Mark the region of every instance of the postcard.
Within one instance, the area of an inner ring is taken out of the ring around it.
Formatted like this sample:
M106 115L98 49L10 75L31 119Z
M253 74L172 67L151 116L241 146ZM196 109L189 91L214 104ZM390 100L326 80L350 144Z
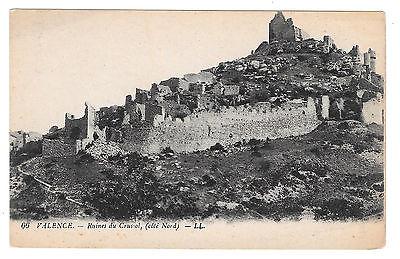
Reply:
M385 16L383 12L269 11L42 10L16 9L10 11L10 244L17 247L150 248L189 248L370 249L385 246Z

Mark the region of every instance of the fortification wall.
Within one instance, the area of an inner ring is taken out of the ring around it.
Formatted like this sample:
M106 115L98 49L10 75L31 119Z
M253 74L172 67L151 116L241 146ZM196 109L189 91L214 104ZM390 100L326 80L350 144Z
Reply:
M375 98L363 103L362 112L362 121L367 124L374 123L381 125L384 124L384 103L381 98Z
M43 139L42 148L42 155L46 157L63 157L72 156L76 154L77 152L77 146L75 141L68 141L61 139L55 139L53 140L49 139Z
M189 116L182 120L166 121L157 127L149 127L126 128L124 131L124 141L120 145L124 150L145 153L157 153L166 147L170 147L176 152L190 152L207 149L218 142L224 145L232 144L243 139L264 139L268 138L272 139L300 135L308 133L317 127L320 122L317 117L315 105L313 100L309 98L308 102L296 103L287 103L280 107L272 107L270 103L260 103L255 106L243 106L226 108L219 112L213 111L203 111Z

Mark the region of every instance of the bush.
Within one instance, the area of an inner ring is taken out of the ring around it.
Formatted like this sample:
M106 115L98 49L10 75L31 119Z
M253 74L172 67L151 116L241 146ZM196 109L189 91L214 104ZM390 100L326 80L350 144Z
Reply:
M162 149L161 153L164 154L174 154L174 152L169 146L167 147L163 149Z
M293 175L302 180L306 180L305 176L299 174L299 171L308 171L313 172L320 177L325 177L329 171L330 169L328 165L322 161L314 158L315 159L299 159L292 161L286 165L285 164L284 170L288 171Z
M95 161L95 160L92 155L88 153L83 150L80 150L77 155L77 157L74 162L76 164L87 163L91 163Z
M316 145L311 148L310 149L309 151L315 155L315 156L320 157L325 153L323 152L330 148L329 144L325 145L325 144L322 145Z
M340 198L334 198L323 202L320 206L320 208L313 209L313 211L317 220L343 220L351 218L358 219L362 218L363 206L362 202L358 201L350 201L346 199Z
M253 146L259 145L261 142L260 140L252 138L252 140L251 138L248 142L248 145Z
M193 194L187 191L180 191L180 184L163 184L159 181L154 172L146 168L147 158L137 153L128 154L128 170L121 174L115 174L111 171L101 171L107 178L107 179L89 184L89 187L84 190L83 197L83 201L91 205L97 211L100 218L107 219L121 219L128 220L137 217L142 217L144 213L151 212L150 216L165 216L170 217L195 216L200 214ZM212 178L209 178L208 183L212 183Z
M218 143L216 143L216 144L210 147L210 151L217 151L226 152L226 150L222 144Z
M149 162L147 157L145 157L140 154L136 152L132 152L134 153L130 153L127 158L127 162L129 170L129 171L133 172L139 169L143 169L146 165Z
M252 150L251 156L258 157L262 157L262 154L257 150L253 151Z
M267 218L272 220L279 221L286 217L290 216L292 218L299 218L304 208L299 204L298 200L290 197L285 198L278 202L270 203L266 203L264 199L260 199L253 196L249 201L242 202L242 204L249 209L255 211L260 214Z
M217 182L214 176L207 174L206 174L202 176L202 180L204 181L204 185L209 187L214 186Z
M108 156L107 160L110 162L122 165L123 164L125 164L125 159L129 158L128 157L127 155L123 155L120 153L116 153L118 154Z
M234 147L241 147L242 146L242 142L240 141L238 141L234 143Z
M153 214L154 217L179 218L188 217L193 216L200 215L200 211L196 203L197 199L193 193L186 191L180 191L180 186L176 184L167 184L163 186L163 191L153 209L154 213Z
M27 185L29 185L34 182L34 178L33 176L24 174L23 176L22 174L23 180L23 182Z
M140 171L128 172L119 178L91 183L83 195L83 200L93 206L99 213L101 218L125 219L129 219L139 215L141 211L152 209L156 203L160 196L160 190L158 181L152 172L144 170L138 170Z
M271 166L271 162L267 160L265 160L261 162L260 165L260 169L262 172L266 172L270 170Z
M271 146L270 140L268 137L264 142L262 146L260 147L263 149L271 150L272 148L272 144Z

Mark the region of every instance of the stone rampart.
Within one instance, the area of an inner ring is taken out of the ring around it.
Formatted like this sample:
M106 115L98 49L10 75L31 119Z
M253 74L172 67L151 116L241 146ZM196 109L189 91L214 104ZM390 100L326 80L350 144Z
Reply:
M286 103L279 107L274 107L269 103L259 103L253 106L242 106L225 108L220 111L204 111L193 114L181 120L166 121L156 127L148 126L128 127L124 129L124 142L119 144L125 151L134 151L142 153L157 153L166 147L170 147L176 152L190 152L207 149L218 142L224 145L229 145L244 139L248 140L252 138L259 139L264 139L268 138L273 139L300 135L308 133L317 127L320 122L317 118L315 104L313 99L309 98L308 102Z
M384 110L385 106L383 101L381 97L377 97L363 103L361 118L363 122L367 124L374 123L381 125L384 124Z

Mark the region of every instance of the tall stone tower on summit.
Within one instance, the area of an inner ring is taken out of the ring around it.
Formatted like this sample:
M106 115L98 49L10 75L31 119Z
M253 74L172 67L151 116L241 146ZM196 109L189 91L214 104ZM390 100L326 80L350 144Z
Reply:
M269 25L269 42L286 40L287 41L301 41L305 39L309 38L309 36L306 32L299 28L294 25L291 18L286 19L281 11L278 11L270 22Z

